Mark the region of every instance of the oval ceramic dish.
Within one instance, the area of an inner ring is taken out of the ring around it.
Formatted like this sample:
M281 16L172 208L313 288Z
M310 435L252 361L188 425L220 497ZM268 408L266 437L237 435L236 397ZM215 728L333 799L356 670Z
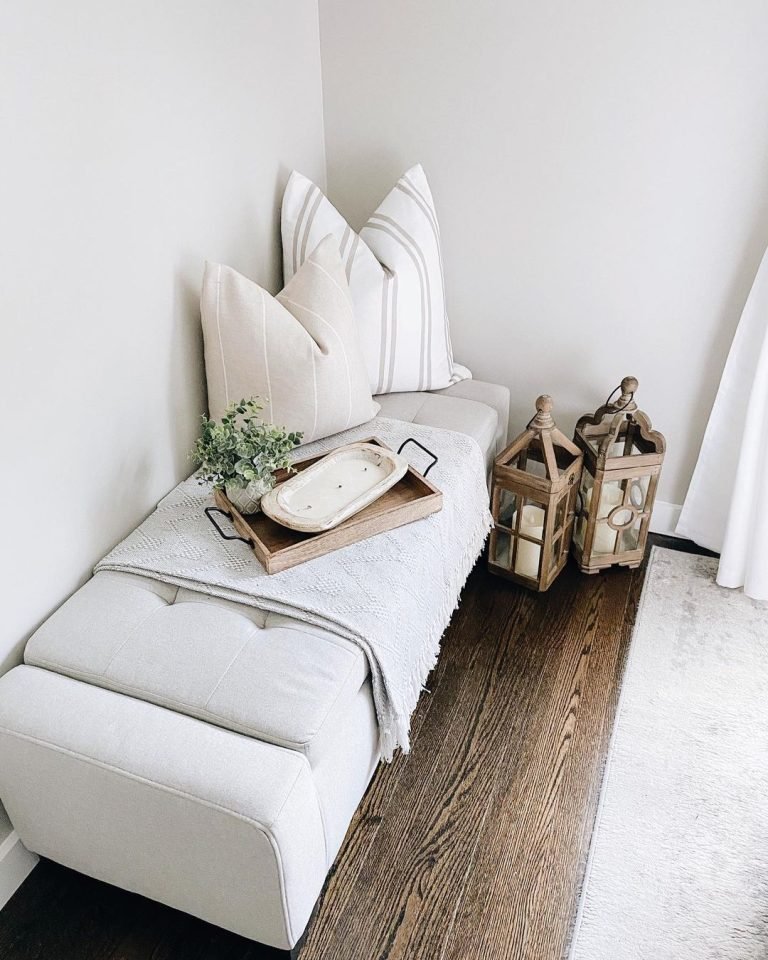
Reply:
M310 533L322 532L332 529L376 500L399 481L408 469L407 460L392 451L367 443L354 443L336 450L276 487L261 500L261 507L264 513L280 524L294 530Z

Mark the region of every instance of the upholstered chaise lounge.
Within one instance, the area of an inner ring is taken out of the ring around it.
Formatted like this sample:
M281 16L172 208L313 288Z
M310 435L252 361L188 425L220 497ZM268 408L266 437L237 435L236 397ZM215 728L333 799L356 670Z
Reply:
M290 950L300 938L349 824L380 758L367 659L359 647L308 624L131 574L99 572L39 629L26 646L25 663L0 678L0 797L27 848L77 870L160 901L272 946ZM391 394L378 398L385 416L453 429L474 436L488 462L505 441L509 397L505 388L466 380L434 394Z

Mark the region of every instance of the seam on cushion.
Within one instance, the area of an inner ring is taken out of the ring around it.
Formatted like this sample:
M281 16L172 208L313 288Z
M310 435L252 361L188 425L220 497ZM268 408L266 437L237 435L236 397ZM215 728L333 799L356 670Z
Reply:
M128 635L112 654L101 674L104 677L116 658L125 646L130 642L135 639L139 629L153 617L158 613L159 606L151 611L136 624L134 624ZM169 601L161 600L165 607L172 605L174 601Z
M324 862L327 870L330 865L328 862L328 843L325 820L319 795L314 780L312 773L312 768L306 756L302 755L307 767L312 784L322 832L323 836L324 854ZM270 823L270 829L274 829L280 818L286 805L292 794L301 773L300 769L275 816Z
M310 633L306 631L306 627L315 625L295 620L287 615L270 610L266 610L266 624L270 617L281 617L288 621L266 625L263 629L280 629L295 630L307 636L321 639L354 656L360 648L356 647L352 642L328 633L321 638L314 632ZM321 631L325 628L313 627ZM366 656L361 650L361 656Z
M168 696L152 693L143 688L121 681L114 680L107 684L107 678L102 674L91 673L85 670L70 669L60 664L37 657L34 662L25 664L32 667L40 667L74 680L92 684L109 691L135 697L143 702L172 709L176 707L186 708L190 712L183 715L203 720L221 728L235 732L304 754L311 740L290 740L267 733L263 730L234 720L228 721L222 715L211 712L200 706Z
M348 304L351 317L354 319L354 311L351 302L351 298L348 291L345 291L332 275L316 261L311 258L306 262L310 263L328 277L332 283L339 291L342 295L344 301Z
M226 363L223 347L220 318L220 299L222 266L219 263L217 272L216 291L216 320L224 384L225 398L225 406L229 405L229 393Z
M182 588L180 584L177 589L177 595L172 605L181 607L186 604L207 604L234 616L239 616L260 629L265 629L263 624L243 610L231 610L229 606L245 606L236 601L218 597L215 595L196 592L187 587L186 592L191 595L179 601L178 594ZM255 614L265 614L260 608L246 606L244 609ZM221 603L215 602L220 599Z
M262 351L264 359L264 366L267 386L269 414L271 422L275 422L271 381L269 369L269 365L267 339L267 324L266 299L264 290L260 287L258 287L260 294L262 310L261 312L262 338Z
M349 685L349 678L352 676L357 662L353 662L336 696L331 704L326 711L311 739L306 742L308 747L315 739L319 737L326 723L334 708ZM328 861L329 849L325 811L319 795L316 790L318 807L324 838L325 860L326 864L330 866ZM368 678L366 677L363 681L362 687ZM312 770L312 765L307 756L307 758Z
M202 708L207 711L209 703L234 664L237 660L242 652L255 634L259 628L254 625L253 628L234 655L216 683Z
M314 408L312 433L308 439L316 439L318 432L319 402L317 384L317 367L314 346L314 342L311 337L308 347L309 356L311 361L312 367L313 399L313 410Z
M404 424L417 422L417 418L422 411L428 399L428 391L407 391L412 395L420 397L420 402L413 414L412 419L408 420L396 417L390 418L392 419L398 420ZM387 396L393 394L378 394L381 396Z
M424 397L416 411L415 411L413 420L410 422L417 422L416 419L422 411L427 401L427 397Z
M352 675L356 666L356 661L354 661L344 678L340 686L336 696L323 715L311 739L318 737L334 708L349 685L349 679ZM309 739L306 743L311 743Z
M498 420L498 412L495 407L483 401L472 398L462 397L442 393L446 388L439 388L439 389L426 392L431 396L444 396L453 401L458 401L462 404L469 404L484 407L494 415ZM451 429L449 428L441 428L444 429Z
M470 398L460 397L452 397L457 400L463 403L467 403L478 406L483 407L492 414L495 419L496 423L493 433L492 439L495 439L499 430L500 418L497 410L488 403ZM439 395L440 390L434 391L426 391L432 395ZM470 434L467 434L462 431L457 431L473 439ZM421 412L424 404L421 405L416 415ZM443 390L447 388L439 388ZM479 441L475 440L476 444Z
M0 726L0 733L18 739L33 743L56 752L64 754L78 761L98 767L109 772L118 777L141 783L162 793L167 793L218 811L248 824L266 837L272 848L278 865L278 872L286 933L289 941L293 941L293 932L285 888L285 878L281 853L273 834L272 829L297 783L302 770L300 769L293 781L277 814L270 824L265 824L251 817L217 803L179 789L119 768L113 765L35 736L25 734Z
M352 419L353 403L351 373L349 359L344 339L331 323L323 316L305 305L281 295L279 297L281 303L289 305L305 311L327 327L334 334L339 345L344 362L347 376L348 396L348 414L345 429L349 427ZM313 374L315 378L315 419L313 429L314 436L317 429L317 419L318 407L315 360L315 350L310 350L313 366ZM315 339L311 338L314 344L319 345ZM302 326L307 333L306 328L302 322ZM300 319L296 318L297 322L301 323ZM321 347L320 352L325 354Z
M119 585L120 591L143 591L150 594L158 599L167 606L175 604L181 586L137 571L102 569L94 571L89 579L72 595L71 599L97 579L103 577ZM172 598L167 600L159 593L144 584L145 583L158 585L164 587L175 588ZM125 582L128 580L133 581L138 580L142 583ZM58 609L63 609L63 605Z
M496 421L496 428L494 431L494 438L499 431L503 429L502 419L496 407L485 401L472 398L443 393L450 388L440 388L429 392L433 395L438 396L442 395L462 402L484 407L492 413ZM459 381L459 383L472 382L474 381Z

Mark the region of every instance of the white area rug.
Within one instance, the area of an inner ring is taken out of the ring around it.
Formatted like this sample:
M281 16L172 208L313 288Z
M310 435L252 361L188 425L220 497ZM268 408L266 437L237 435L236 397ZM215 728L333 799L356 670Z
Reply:
M656 548L651 558L630 651L570 956L574 960L762 960L768 957L768 606L714 584L717 560Z

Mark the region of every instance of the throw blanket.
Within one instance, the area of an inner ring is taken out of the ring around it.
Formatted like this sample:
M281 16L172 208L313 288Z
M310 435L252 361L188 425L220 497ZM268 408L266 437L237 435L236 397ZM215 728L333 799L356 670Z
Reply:
M390 760L397 746L408 752L410 719L426 679L438 658L440 639L458 602L460 591L481 550L491 524L483 458L477 443L465 434L377 417L371 422L298 449L297 458L304 458L351 441L374 435L395 450L411 435L440 457L429 476L443 492L443 508L439 513L349 546L277 574L268 576L245 543L222 541L202 511L211 503L211 491L193 476L174 489L149 518L97 565L96 569L134 573L281 614L322 627L361 646L369 660L383 759ZM420 452L411 445L404 450L418 469Z

